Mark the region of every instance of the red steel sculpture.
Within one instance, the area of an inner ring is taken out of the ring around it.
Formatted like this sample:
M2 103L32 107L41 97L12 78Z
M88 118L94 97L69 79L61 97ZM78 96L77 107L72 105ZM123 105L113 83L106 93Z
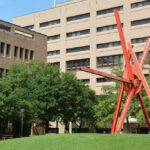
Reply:
M125 60L125 67L124 72L122 77L120 77L113 75L105 73L95 70L84 67L80 67L78 68L79 70L98 75L113 79L120 81L121 81L121 85L119 94L116 108L113 122L111 132L111 134L116 134L120 133L122 127L133 97L133 95L137 95L140 104L144 114L149 131L150 131L150 121L148 113L144 104L144 102L140 90L141 92L141 88L144 87L148 97L150 100L150 90L145 78L142 72L142 68L146 59L147 55L148 55L148 51L150 47L150 38L148 38L146 45L139 63L138 61L132 46L130 42L129 41L126 47L125 39L124 37L120 19L119 14L117 10L114 10L114 12L117 24L119 34L123 51L124 56ZM120 117L119 116L120 109L123 95L124 90L127 94L127 97L124 105ZM132 58L134 63L132 66L130 63L131 58ZM128 46L128 50L127 52L127 48Z

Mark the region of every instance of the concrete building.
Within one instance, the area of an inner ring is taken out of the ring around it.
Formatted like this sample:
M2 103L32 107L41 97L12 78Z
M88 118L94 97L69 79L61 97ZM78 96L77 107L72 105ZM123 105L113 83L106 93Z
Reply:
M48 36L47 47L47 62L59 65L61 70L65 72L71 70L75 71L78 78L84 81L84 83L89 84L91 88L95 90L97 94L101 94L101 85L109 85L113 82L105 79L105 78L87 73L83 72L77 70L77 67L82 66L88 67L105 72L110 73L110 66L114 66L118 65L118 61L123 61L123 54L113 10L118 9L120 15L126 41L126 42L130 41L133 45L138 59L140 59L143 50L147 39L150 35L150 1L148 0L105 0L71 0L71 1L58 4L54 8L17 17L13 19L13 23L32 30L37 31Z
M40 33L34 32L36 31L31 31L29 30L16 25L5 22L1 20L0 21L0 73L4 73L3 72L8 70L11 64L15 63L18 61L25 61L32 60L32 59L41 61L46 62L47 43L47 36Z
M105 78L93 75L76 70L78 66L84 66L103 71L104 72L110 72L110 66L117 65L118 60L122 61L123 55L118 33L115 19L113 9L118 9L119 11L125 36L126 42L131 41L137 53L139 59L141 55L141 51L143 51L145 43L147 39L150 35L150 15L150 0L118 0L114 1L110 0L73 0L59 4L54 8L14 18L13 23L39 32L48 35L47 47L47 63L54 63L59 65L62 71L72 70L76 71L77 77L87 84L99 94L101 86L105 84L105 85L110 84L111 81L105 80Z

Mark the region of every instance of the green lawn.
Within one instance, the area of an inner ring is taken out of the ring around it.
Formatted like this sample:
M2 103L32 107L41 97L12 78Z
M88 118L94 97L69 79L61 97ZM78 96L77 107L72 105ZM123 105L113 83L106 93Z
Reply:
M61 135L57 134L59 135L50 135L40 136L25 138L16 139L0 141L0 150L150 150L150 135L128 135L130 134L114 135L94 134L70 134L72 135L67 134Z

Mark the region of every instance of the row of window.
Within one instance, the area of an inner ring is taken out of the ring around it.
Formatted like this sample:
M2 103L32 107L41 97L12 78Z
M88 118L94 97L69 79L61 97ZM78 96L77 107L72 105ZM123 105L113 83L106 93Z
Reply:
M34 38L34 36L28 33L22 32L24 31L20 31L16 29L14 31L15 33L20 35L23 36L27 37L28 38ZM0 29L7 31L11 32L9 31L11 31L11 27L4 25L0 24ZM29 26L25 27L25 28L32 29L34 28L34 25Z
M118 65L118 63L122 63L123 61L123 55L114 55L112 56L108 56L98 57L97 60L97 68L105 67Z
M11 27L9 27L5 25L0 24L0 29L7 31L11 32L9 31L11 31Z
M105 67L116 66L122 63L123 63L123 54L118 54L120 55L113 55L109 56L97 57L97 68L101 68ZM85 66L85 67L89 67L90 65L90 60L88 57L87 59L73 60L67 61L66 64L67 71L74 71L78 70L78 67ZM135 53L138 60L139 62L141 58L141 57L143 53L144 52L137 52ZM100 81L98 82L107 82L106 79L101 78L99 79ZM60 67L60 62L55 62L57 63L53 63L51 64L56 65ZM130 63L133 64L133 60L131 59ZM147 59L149 59L150 56L149 55ZM111 80L110 78L109 82Z
M60 69L60 62L53 62L55 63L50 63L51 65L58 66Z
M90 29L86 29L84 30L78 31L66 33L66 36L67 38L77 36L83 35L90 34ZM97 32L101 32L106 31L117 29L117 24L113 24L114 25L103 26L101 27L97 27ZM150 23L150 18L147 18L145 19L132 21L131 24L131 26L135 26L139 25L146 24ZM48 39L49 40L53 40L60 39L60 34L56 34L58 35L49 36ZM123 23L121 24L122 26L123 28Z
M46 22L40 23L40 27L52 26L53 25L60 24L60 19L56 19L58 20L54 20Z
M69 37L67 38L71 37L83 35L90 34L90 29L88 29L84 30L78 31L66 33L66 37ZM114 25L103 26L101 27L97 27L97 32L101 32L106 31L117 29L117 24L113 24ZM132 21L131 24L131 26L135 26L145 24L149 24L150 22L150 18L147 18L145 19ZM60 34L56 35L50 36L49 35L48 40L53 40L60 39ZM122 26L123 28L123 24L122 22Z
M17 58L23 59L24 58L26 60L30 59L31 61L33 59L34 55L34 51L32 50L25 49L21 47L20 48L16 46L14 48L14 57Z
M86 51L90 50L90 46L88 45L89 46L78 47L66 49L66 52L69 53L77 52Z
M49 51L47 52L47 56L59 55L60 54L60 50L55 50L53 51Z
M67 19L67 22L69 22L82 19L89 18L90 17L90 13L86 13L84 14L77 15L75 16L67 17L66 21Z
M108 82L112 82L113 80L114 79L106 78L96 78L96 83L101 83ZM90 79L81 79L81 81L85 84L89 84L90 83Z
M88 58L86 59L75 60L67 61L66 63L67 67L67 71L72 70L74 71L79 69L77 68L81 66L89 67L90 65L90 59Z
M76 52L89 51L90 49L90 45L85 45L87 46L78 47L70 48L66 49L66 53L72 53ZM116 47L121 45L121 42L119 41L115 41L117 42L111 42L107 43L97 44L97 49L101 49L111 47ZM139 38L131 39L131 43L133 44L144 43L147 41L148 37L141 37L143 38ZM60 50L55 50L53 51L49 51L47 52L47 56L57 55L60 54Z
M145 24L149 24L150 22L150 18L146 18L146 19L139 20L131 21L131 26L136 26Z
M112 24L114 25L103 26L101 27L97 27L97 32L101 32L106 31L117 29L117 24ZM121 24L122 26L123 28L123 23Z
M113 13L114 9L118 9L116 10L121 11L123 10L123 6L117 6L119 7L115 7L107 9L97 11L97 15L103 15L111 13Z
M54 40L60 39L60 34L56 34L58 35L48 36L48 39L49 41Z
M105 43L97 44L97 49L99 49L111 47L116 47L121 45L121 42L120 41L117 41L113 42Z
M91 79L82 79L81 81L85 84L89 84L90 80Z
M24 28L32 30L33 28L34 30L34 25L28 25L30 26L25 26Z
M96 82L99 83L108 82L112 82L113 80L114 79L106 78L96 78Z
M97 11L97 15L100 16L98 15L103 15L111 13L113 13L113 10L116 9L119 11L122 11L123 9L123 5L115 7L102 10ZM67 22L69 22L82 19L88 18L90 17L90 13L87 13L78 15L75 16L67 17ZM145 1L133 3L131 4L131 8L136 8L144 6L146 6L150 5L150 1L148 0ZM40 23L40 27L44 27L53 25L58 24L60 24L61 20L60 22L60 19L56 19L58 20L53 20L45 22ZM34 27L34 25L29 25L31 26L27 26L24 28L33 29Z
M133 3L131 4L131 8L136 8L144 6L146 6L150 5L150 1L148 0L145 1Z
M68 33L66 33L66 37L69 37L67 38L71 37L83 35L89 34L90 33L90 29L86 29L86 30L77 31ZM60 34L58 34L56 35L48 36L48 39L49 41L54 40L60 39Z
M143 38L139 38L131 39L131 43L134 44L141 43L145 43L147 41L148 37L141 37Z
M68 22L74 21L82 19L85 19L90 17L90 13L84 13L86 14L82 14L74 16L67 17L66 20ZM116 7L108 9L97 11L97 15L101 15L111 13L113 13L113 10L116 9L120 11L123 10L123 6L119 6L117 7ZM61 22L61 20L59 19L55 20L53 20L45 22L40 23L40 27L52 26L53 25L60 24ZM32 25L28 26L25 26L25 28L31 29L32 28L33 30L34 26Z
M90 46L88 45L89 46L78 47L66 49L66 53L70 53L77 52L86 51L90 50ZM49 51L47 52L47 56L59 55L60 54L60 50L55 50L53 51Z
M1 55L5 55L5 53L8 58L10 55L10 44L6 43L8 44L1 42L0 43L0 53Z
M71 37L83 35L88 34L90 33L90 29L86 29L86 30L77 31L68 33L66 33L66 37Z
M120 62L123 62L123 55L112 55L114 56L110 56L98 57L97 60L97 68L112 66L118 65ZM75 60L67 61L66 63L67 67L67 71L72 70L74 71L78 69L78 67L82 66L89 67L90 65L90 60L88 57L87 59Z
M20 48L16 46L14 46L14 58L18 58L23 59L23 56L25 60L32 59L33 59L34 51L26 49L20 47ZM3 42L0 42L0 54L4 56L7 55L5 56L10 57L11 49L11 45Z

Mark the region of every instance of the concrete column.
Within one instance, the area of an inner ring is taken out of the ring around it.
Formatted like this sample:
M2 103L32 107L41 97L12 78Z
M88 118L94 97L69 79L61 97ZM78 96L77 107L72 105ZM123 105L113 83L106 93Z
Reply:
M91 0L93 1L89 1L91 7L90 14L91 15L90 18L91 18L90 25L90 36L91 34L90 39L90 68L95 69L96 69L96 15L97 17L96 13L95 9L96 11L96 0ZM90 75L90 87L93 89L95 89L96 83L96 79L95 75L91 74Z

